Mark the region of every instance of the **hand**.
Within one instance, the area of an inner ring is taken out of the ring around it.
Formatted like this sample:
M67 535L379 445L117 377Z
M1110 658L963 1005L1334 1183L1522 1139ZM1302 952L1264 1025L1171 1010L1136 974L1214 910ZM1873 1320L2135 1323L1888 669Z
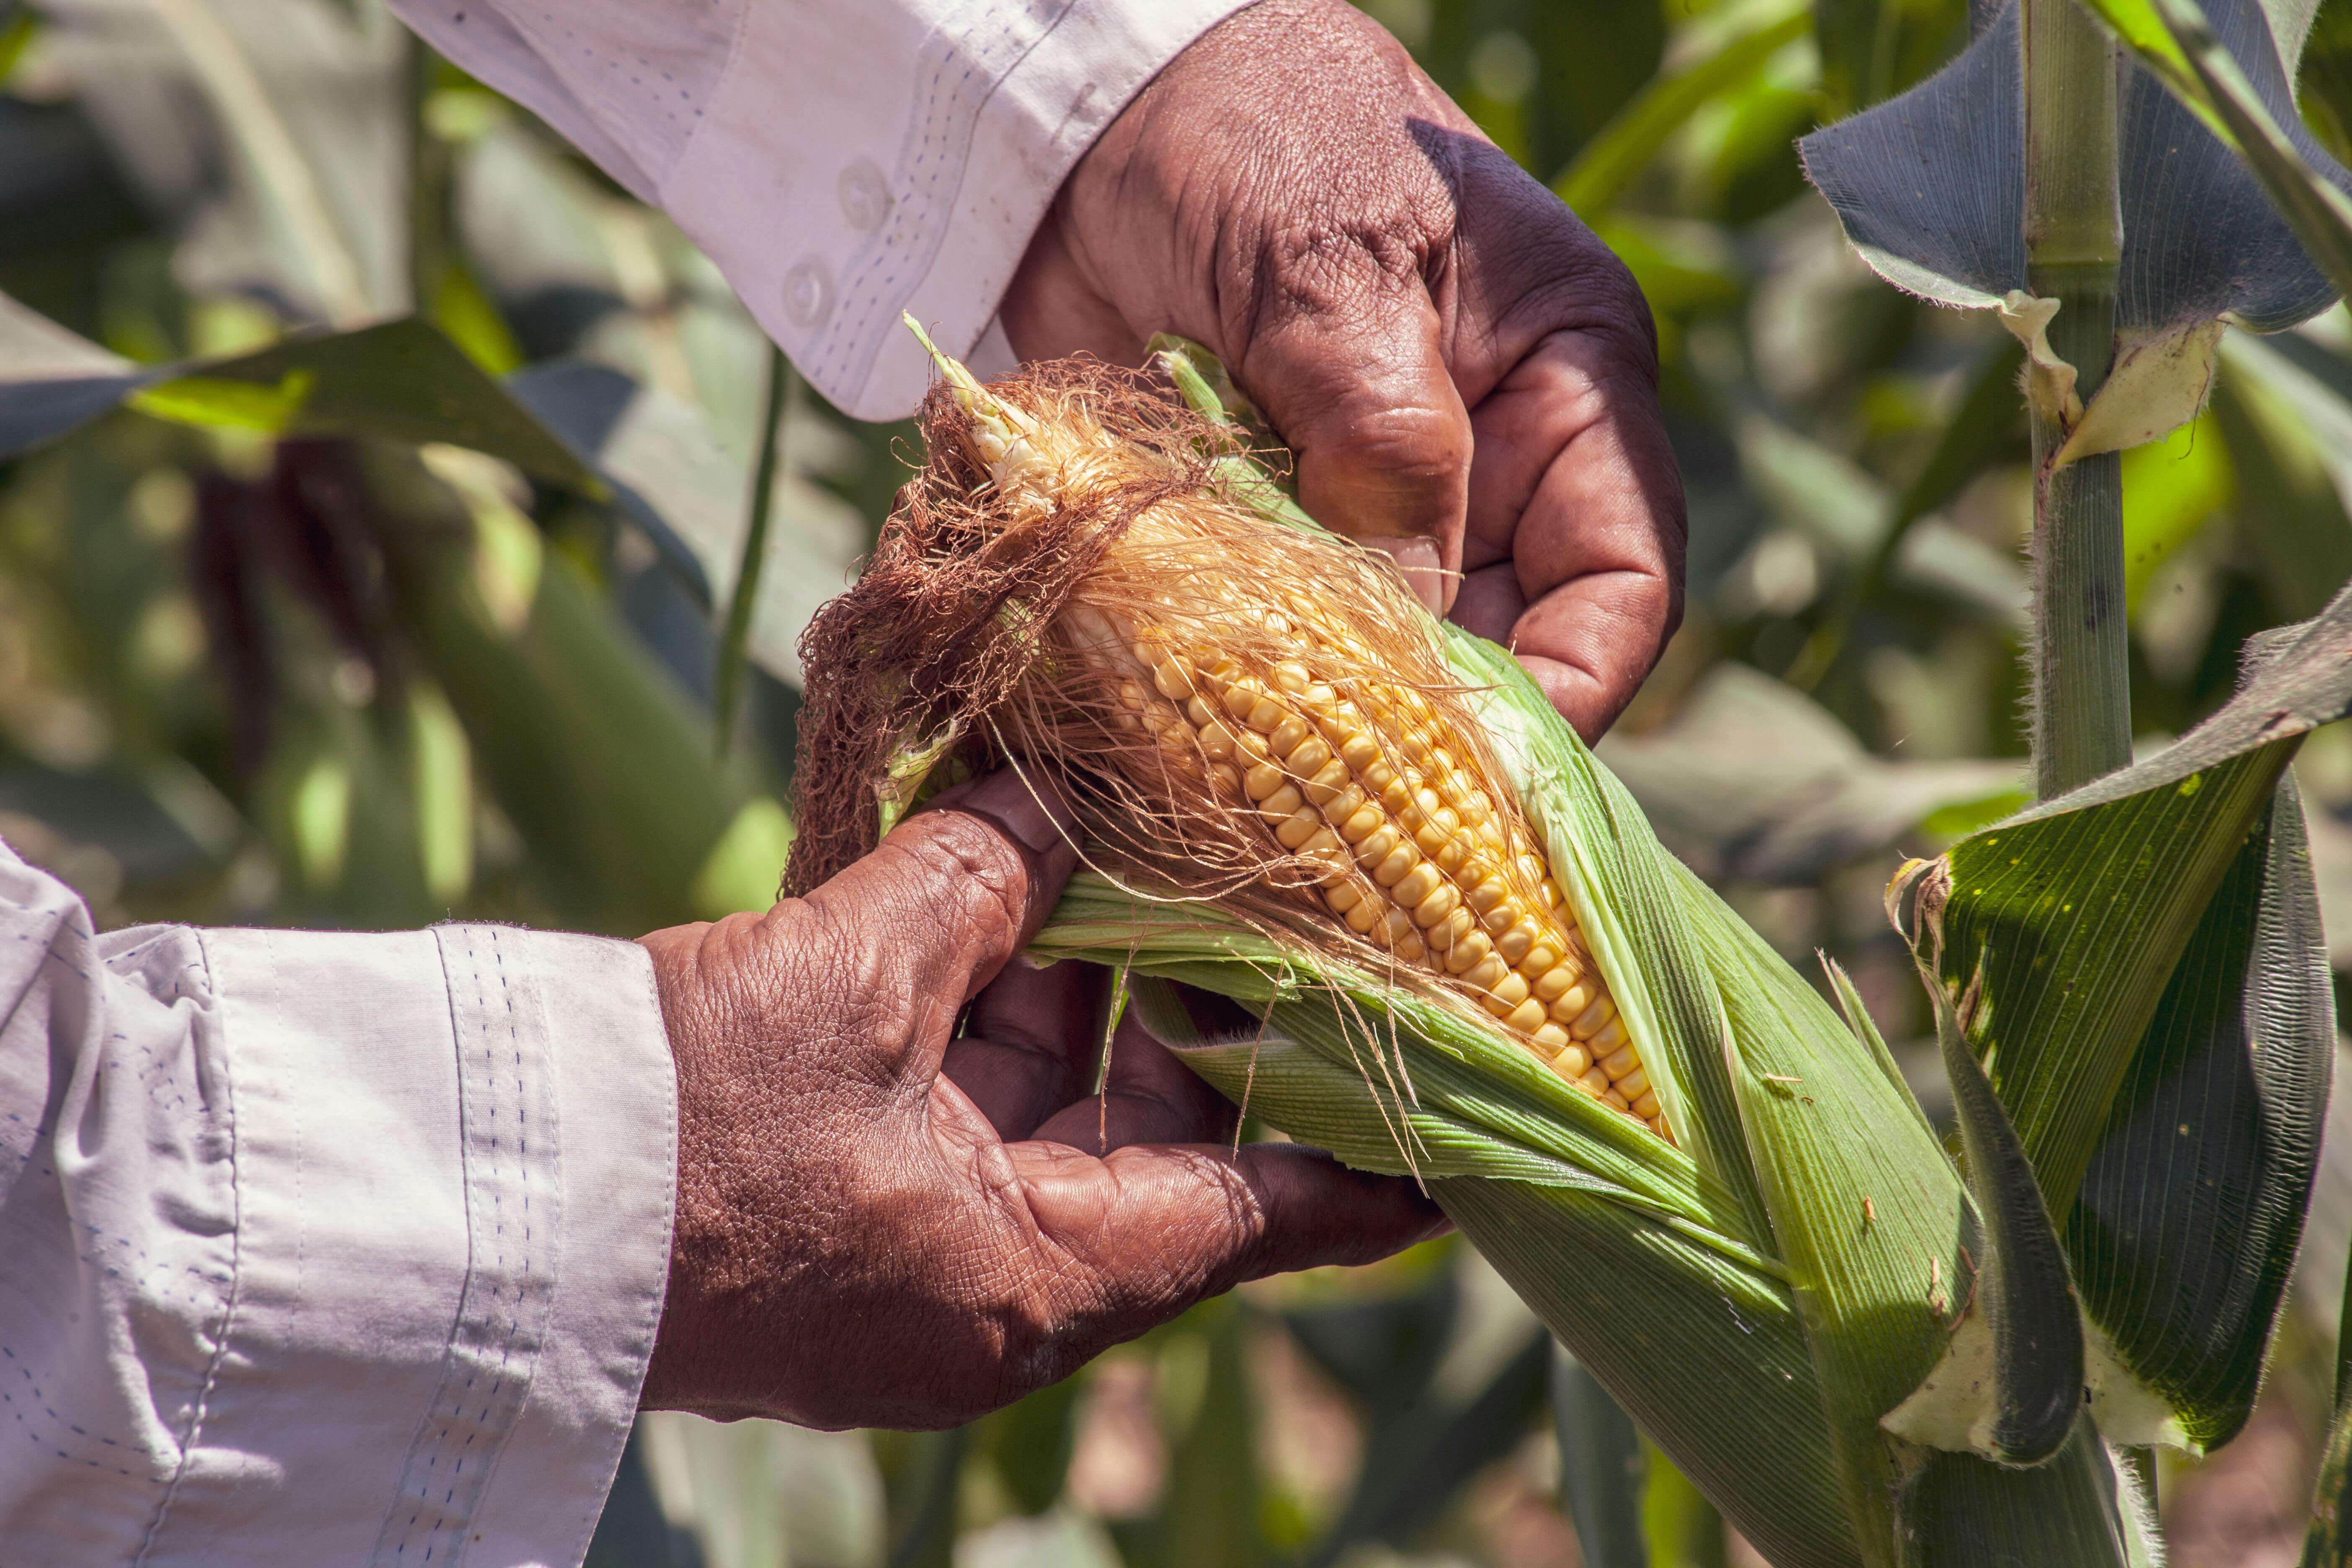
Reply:
M1001 305L1012 346L1025 359L1084 351L1134 365L1152 331L1177 331L1212 347L1297 453L1300 500L1318 520L1391 552L1432 607L1515 649L1550 698L1590 740L1628 702L1681 616L1683 494L1657 409L1655 340L1645 304L1622 264L1565 207L1484 137L1383 30L1340 0L1262 0L1204 34L1138 95L1072 171Z
M1370 1261L1443 1228L1443 1219L1409 1183L1359 1173L1295 1144L1232 1145L1231 1107L1132 1023L1115 1039L1108 1097L1088 1095L1102 973L1070 964L1042 972L1008 963L1042 923L1076 863L1067 813L1007 770L950 793L805 900L646 936L679 1080L677 1205L668 1289L642 1403L725 1418L765 1415L814 1426L935 1427L964 1422L1064 1376L1095 1354L1245 1279L1320 1264ZM950 1039L968 1002L967 1034Z

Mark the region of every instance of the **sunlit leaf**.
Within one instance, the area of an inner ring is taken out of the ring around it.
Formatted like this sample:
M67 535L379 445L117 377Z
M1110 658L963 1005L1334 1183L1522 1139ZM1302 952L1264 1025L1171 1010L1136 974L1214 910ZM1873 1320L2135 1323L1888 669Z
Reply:
M1566 1351L1554 1346L1550 1402L1560 1461L1561 1506L1576 1531L1587 1568L1650 1568L1642 1512L1644 1448L1633 1422L1600 1384Z
M532 368L515 378L511 389L518 400L596 467L612 485L617 505L660 547L666 560L716 612L728 602L740 557L751 476L721 448L702 416L683 402L601 365L561 363ZM775 525L768 543L768 562L750 628L750 656L777 678L797 687L801 675L797 641L816 609L847 584L850 563L865 549L865 526L850 507L794 472L782 471L774 479Z
M284 434L299 416L318 379L313 373L299 369L287 372L275 385L201 375L177 377L132 391L125 400L128 406L152 416L197 426L257 431L272 435Z
M2267 597L2281 618L2300 619L2315 615L2352 575L2352 516L2347 516L2340 483L2352 479L2352 407L2338 392L2272 342L2233 334L2225 344L2210 418L2228 448L2242 500L2234 514L2240 535L2252 547Z
M2234 492L2231 449L2212 416L2205 416L2173 433L2167 439L2137 447L2123 454L2123 520L2126 563L2126 602L2135 614L2149 583L2175 551L2195 535Z
M1643 1456L1645 1482L1642 1502L1643 1531L1651 1568L1726 1568L1727 1546L1722 1518L1706 1500L1654 1445L1643 1445Z
M1553 183L1553 189L1569 206L1590 220L1606 209L1643 171L1670 138L1703 104L1755 75L1781 48L1806 34L1811 17L1801 7L1790 7L1779 16L1761 17L1727 37L1709 53L1674 74L1654 79L1580 152L1576 159Z
M0 457L61 436L133 395L167 418L269 430L278 434L383 437L414 444L440 442L471 448L512 463L535 478L592 498L606 494L604 481L434 326L412 318L350 331L301 334L250 353L95 377L45 357L24 366L0 366Z
M340 443L318 443L302 459L340 466L364 505L360 516L384 552L398 622L463 723L478 770L584 925L625 935L698 918L721 904L764 904L782 815L742 773L720 773L710 766L708 723L656 668L566 557L547 552L520 619L507 616L486 600L476 572L477 531L498 529L489 497L457 495L403 451L388 445L358 445L346 458Z

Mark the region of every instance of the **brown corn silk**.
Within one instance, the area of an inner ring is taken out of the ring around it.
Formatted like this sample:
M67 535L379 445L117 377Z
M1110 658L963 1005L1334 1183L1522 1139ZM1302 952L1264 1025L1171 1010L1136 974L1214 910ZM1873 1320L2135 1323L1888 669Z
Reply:
M874 846L893 758L954 752L973 767L1005 760L1051 778L1079 808L1089 861L1148 897L1211 900L1265 933L1343 958L1484 1024L1608 1104L1672 1135L1567 897L1544 860L1462 689L1387 558L1326 533L1271 520L1238 493L1217 459L1236 455L1230 431L1186 410L1133 374L1085 362L1059 362L980 388L953 379L933 388L919 416L929 460L905 490L859 583L821 612L802 644L810 701L802 717L797 837L785 891L804 892Z

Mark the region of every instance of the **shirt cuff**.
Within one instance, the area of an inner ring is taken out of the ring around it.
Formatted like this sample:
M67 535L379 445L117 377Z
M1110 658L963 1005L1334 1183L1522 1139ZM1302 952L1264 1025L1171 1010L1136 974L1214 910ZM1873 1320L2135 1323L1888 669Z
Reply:
M574 1564L583 1557L633 1417L664 1300L675 1184L675 1081L648 957L634 943L487 925L455 925L396 936L222 931L203 933L231 1065L237 1222L235 1308L199 1437L176 1484L157 1562L252 1536L257 1510L277 1561Z
M754 1L705 116L660 188L661 204L721 268L756 319L819 391L856 418L900 417L919 402L931 371L920 348L898 323L902 310L924 321L943 346L990 374L1013 363L1002 330L990 331L998 304L1035 228L1071 166L1141 87L1183 47L1246 0L1072 0L1064 5L966 5L933 20L914 6L805 6Z

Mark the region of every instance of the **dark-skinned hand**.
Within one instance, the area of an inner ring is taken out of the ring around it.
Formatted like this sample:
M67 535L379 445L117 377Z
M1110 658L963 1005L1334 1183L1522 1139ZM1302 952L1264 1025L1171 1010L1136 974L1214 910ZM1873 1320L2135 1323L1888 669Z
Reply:
M1132 1022L1115 1039L1107 1097L1090 1095L1100 991L1011 961L1041 924L1076 863L1066 815L1007 770L952 792L890 834L877 852L802 900L646 936L679 1084L677 1206L667 1293L642 1403L722 1418L765 1415L814 1426L937 1427L966 1421L1066 1375L1091 1356L1240 1281L1290 1268L1373 1260L1443 1228L1443 1219L1409 1183L1355 1173L1296 1144L1233 1144L1233 1109Z
M1655 342L1647 308L1622 265L1558 200L1496 148L1383 30L1341 0L1261 0L1203 34L1137 96L1074 168L1018 270L1000 312L1013 348L1024 360L1082 352L1136 365L1151 332L1180 332L1213 349L1296 453L1301 501L1319 521L1394 554L1430 605L1515 650L1562 713L1592 740L1628 702L1679 620L1685 521L1682 491L1657 408Z

